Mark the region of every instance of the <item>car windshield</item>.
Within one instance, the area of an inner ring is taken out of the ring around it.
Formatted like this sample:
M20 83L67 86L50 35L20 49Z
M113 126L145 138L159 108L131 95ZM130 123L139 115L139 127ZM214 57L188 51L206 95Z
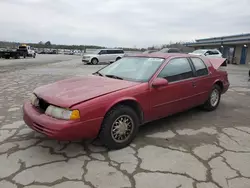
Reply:
M105 76L116 79L121 79L130 81L145 82L149 81L149 80L162 64L163 63L165 59L161 58L138 57L137 57L125 57L120 60L104 68L97 72L100 75Z
M197 50L193 51L193 53L199 54L203 54L208 50Z

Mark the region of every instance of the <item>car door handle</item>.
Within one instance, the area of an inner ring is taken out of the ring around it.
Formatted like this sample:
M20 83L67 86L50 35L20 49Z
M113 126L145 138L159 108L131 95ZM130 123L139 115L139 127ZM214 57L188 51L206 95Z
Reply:
M194 82L192 82L192 86L195 87L196 87L196 83Z

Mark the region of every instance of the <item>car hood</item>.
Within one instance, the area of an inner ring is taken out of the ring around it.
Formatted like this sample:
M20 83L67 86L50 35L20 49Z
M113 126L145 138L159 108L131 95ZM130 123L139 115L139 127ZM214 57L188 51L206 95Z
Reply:
M88 56L92 57L98 55L96 54L89 54L85 53L87 54L83 54L83 56Z
M84 77L77 77L56 82L48 85L42 86L34 90L34 92L38 98L41 98L50 104L58 106L67 108L71 107L76 104L104 95L139 84L138 82L133 82L121 80L98 76L88 76Z

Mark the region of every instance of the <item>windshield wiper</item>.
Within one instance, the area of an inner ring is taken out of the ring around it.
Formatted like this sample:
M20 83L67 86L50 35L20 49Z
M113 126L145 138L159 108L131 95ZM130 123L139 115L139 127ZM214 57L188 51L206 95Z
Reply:
M108 75L104 75L107 77L117 79L123 80L124 79L120 77L115 75L111 75L107 74Z
M102 73L96 72L92 74L96 75L97 73L97 75L102 76L104 75L100 74Z

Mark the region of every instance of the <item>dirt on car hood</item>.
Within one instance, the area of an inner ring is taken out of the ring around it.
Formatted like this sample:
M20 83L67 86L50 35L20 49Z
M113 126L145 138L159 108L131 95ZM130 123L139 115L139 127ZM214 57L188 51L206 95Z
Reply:
M42 86L34 90L34 92L38 98L41 98L50 104L62 107L68 108L76 104L101 96L123 89L139 84L137 82L133 82L115 79L105 77L97 76L87 76L85 77L77 77L56 82L48 85Z

